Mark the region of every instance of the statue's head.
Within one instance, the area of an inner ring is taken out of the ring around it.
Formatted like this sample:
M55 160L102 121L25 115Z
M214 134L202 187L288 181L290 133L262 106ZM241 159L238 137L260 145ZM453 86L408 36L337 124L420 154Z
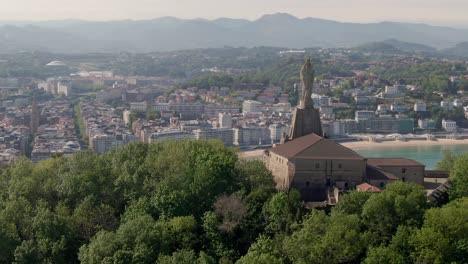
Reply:
M308 56L305 60L305 64L307 65L311 65L311 58L309 57Z

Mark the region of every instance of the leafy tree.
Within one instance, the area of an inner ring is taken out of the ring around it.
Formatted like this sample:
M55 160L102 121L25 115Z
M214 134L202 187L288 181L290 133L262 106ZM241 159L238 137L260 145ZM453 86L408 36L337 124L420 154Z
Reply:
M220 221L214 212L206 212L203 217L203 221L202 225L204 233L205 247L204 247L209 255L215 256L220 259L222 258L232 260L238 258L238 252L231 247L232 240L228 237L219 232Z
M368 201L372 194L367 192L351 191L351 192L340 197L340 201L334 209L336 211L338 211L347 214L352 214L361 215L364 204Z
M265 204L263 209L263 213L268 224L266 228L266 231L274 234L279 233L289 233L291 224L295 223L299 219L301 212L302 205L302 201L300 193L297 190L293 189L288 193L280 192L276 194Z
M449 151L445 151L442 159L436 165L436 169L439 170L450 172L453 168L457 157L458 156Z
M456 159L452 170L451 169L450 179L453 185L449 191L449 195L450 199L455 199L463 197L468 197L468 154L463 154Z
M285 239L284 246L287 255L293 262L306 263L322 263L326 262L335 263L350 263L358 260L364 249L364 244L360 236L361 228L359 217L355 215L347 215L340 213L333 213L329 217L323 212L317 211L313 211L304 222L301 227L289 237Z
M437 231L432 228L423 227L420 231L415 234L411 239L411 244L415 247L415 251L412 254L412 258L418 263L447 263L445 260L445 253L451 251L450 244L447 237L443 234Z
M176 252L175 252L170 256L164 255L160 255L157 261L158 264L190 264L194 263L201 264L214 264L216 263L214 259L203 252L201 252L199 257L196 256L196 253L192 250L180 250Z
M262 263L284 263L284 258L280 256L283 255L281 247L282 247L282 241L283 237L279 236L275 239L271 239L265 236L261 235L253 245L250 248L247 254L240 258L236 263L239 264Z
M433 208L428 210L425 215L425 220L422 229L417 232L410 240L415 249L412 253L413 260L419 262L423 261L431 263L448 263L452 262L461 263L468 261L467 253L468 237L468 198L453 201L442 208Z
M11 223L0 221L0 263L12 263L14 259L13 253L16 248L21 242L20 238L17 233L15 225Z
M374 247L370 248L366 258L365 259L363 263L368 264L379 264L383 263L394 264L404 264L408 262L405 262L403 256L389 248L387 247L381 246L379 247Z
M376 195L372 195L364 205L362 212L362 219L368 230L367 234L370 245L379 245L383 242L389 242L392 236L396 231L399 225L419 226L422 222L423 213L427 206L427 199L424 191L422 187L411 183L395 182L388 185L384 191Z

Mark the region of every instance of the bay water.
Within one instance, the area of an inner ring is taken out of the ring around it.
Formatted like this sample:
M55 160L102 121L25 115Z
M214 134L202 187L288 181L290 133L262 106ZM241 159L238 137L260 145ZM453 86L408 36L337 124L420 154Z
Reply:
M365 157L374 158L374 157L389 158L407 158L415 160L426 165L426 169L430 170L435 169L436 164L443 158L444 152L449 151L455 154L463 154L468 152L468 145L467 144L463 145L431 145L409 146L400 145L392 146L386 146L380 147L378 146L366 148L358 148L354 149L356 152Z

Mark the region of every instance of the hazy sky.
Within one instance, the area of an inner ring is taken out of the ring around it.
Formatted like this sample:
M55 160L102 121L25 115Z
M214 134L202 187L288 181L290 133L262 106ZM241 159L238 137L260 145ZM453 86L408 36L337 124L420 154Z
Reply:
M299 17L315 17L350 22L376 22L385 20L398 21L423 22L440 25L447 25L468 27L468 0L0 0L0 20L50 20L74 18L92 20L141 19L148 19L166 16L173 16L183 18L211 18L225 17L255 19L264 14L283 12L292 14Z

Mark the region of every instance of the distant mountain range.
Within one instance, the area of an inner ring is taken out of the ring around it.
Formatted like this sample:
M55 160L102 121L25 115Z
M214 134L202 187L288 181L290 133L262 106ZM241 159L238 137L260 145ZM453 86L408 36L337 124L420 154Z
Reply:
M138 52L166 51L173 50L230 46L239 47L268 46L294 48L319 47L356 47L366 43L383 42L398 49L409 48L398 46L402 43L412 43L411 49L430 51L437 49L453 49L454 54L458 54L457 47L465 50L468 39L468 29L458 29L418 24L387 22L366 24L348 23L312 18L299 19L288 14L275 14L264 16L254 21L223 18L212 20L199 19L187 20L170 17L139 21L129 20L100 22L73 20L35 22L0 22L0 53L23 51L42 51L66 53L97 52L117 52L121 51Z

